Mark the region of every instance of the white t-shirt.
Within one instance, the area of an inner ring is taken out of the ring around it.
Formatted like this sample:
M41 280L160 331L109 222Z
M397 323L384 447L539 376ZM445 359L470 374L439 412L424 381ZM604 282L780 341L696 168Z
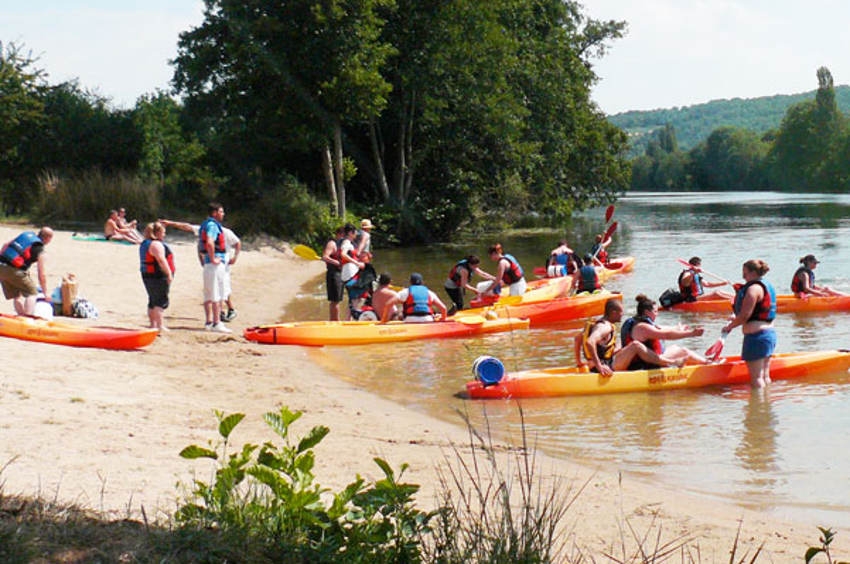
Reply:
M359 269L358 265L353 262L345 262L342 267L341 274L342 281L345 282L351 279L358 273ZM341 256L349 256L355 249L352 241L348 239L343 239L341 246Z

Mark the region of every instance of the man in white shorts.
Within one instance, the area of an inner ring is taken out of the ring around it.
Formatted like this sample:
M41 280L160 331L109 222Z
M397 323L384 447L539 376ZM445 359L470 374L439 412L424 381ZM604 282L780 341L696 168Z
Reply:
M199 227L198 252L202 256L204 289L205 330L223 333L233 332L221 322L221 302L226 296L225 292L226 264L227 260L224 230L221 224L225 214L223 206L215 202L208 205L209 216Z

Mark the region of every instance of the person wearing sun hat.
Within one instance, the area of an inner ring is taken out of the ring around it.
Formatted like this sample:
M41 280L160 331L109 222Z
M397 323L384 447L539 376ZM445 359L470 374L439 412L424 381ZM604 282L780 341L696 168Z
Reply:
M360 227L357 232L354 242L357 255L363 252L372 252L371 247L371 236L370 231L374 226L369 218L361 219Z
M832 288L825 286L820 286L815 284L815 275L813 271L817 266L819 262L813 254L807 254L799 260L801 265L797 270L792 278L791 287L793 293L800 298L805 298L811 295L818 296L844 296L848 294L831 289Z

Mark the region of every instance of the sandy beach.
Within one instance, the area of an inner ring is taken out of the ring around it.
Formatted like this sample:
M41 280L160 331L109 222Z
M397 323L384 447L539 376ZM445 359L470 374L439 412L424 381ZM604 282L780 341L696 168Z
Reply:
M436 502L436 469L454 445L468 444L467 432L459 419L457 426L430 418L366 392L323 371L316 362L321 349L253 344L240 337L244 327L276 321L303 285L325 270L322 262L299 259L286 247L247 245L233 271L234 299L239 315L231 324L232 336L203 332L202 279L193 244L185 240L172 244L178 268L165 321L171 329L142 351L114 351L65 347L0 338L0 355L7 359L0 370L0 462L3 491L77 503L118 518L141 518L142 506L149 519L172 513L179 493L176 483L190 483L194 472L208 480L213 467L206 461L185 461L177 455L184 446L216 440L214 410L245 413L247 417L232 436L233 445L274 439L260 417L282 405L305 413L294 429L296 437L318 423L330 427L331 433L317 448L318 483L336 490L353 480L358 473L371 480L381 477L371 458L379 455L396 468L406 462L411 466L404 479L422 485L418 503L429 508ZM796 523L676 491L620 472L616 467L591 468L542 456L538 459L544 475L559 476L576 489L587 485L567 514L565 525L578 546L596 551L609 549L628 533L623 518L639 533L660 526L663 539L693 538L702 562L727 562L738 528L743 527L737 554L765 543L762 561L779 562L801 561L806 548L818 540L817 523ZM74 272L79 282L79 295L91 301L101 313L98 320L68 320L80 324L131 327L147 326L146 295L139 276L137 247L109 243L73 241L70 232L57 231L48 251L48 284L56 287L65 273ZM0 241L7 242L27 226L0 226ZM839 554L847 544L840 532L834 547ZM12 302L3 302L0 312L13 313Z

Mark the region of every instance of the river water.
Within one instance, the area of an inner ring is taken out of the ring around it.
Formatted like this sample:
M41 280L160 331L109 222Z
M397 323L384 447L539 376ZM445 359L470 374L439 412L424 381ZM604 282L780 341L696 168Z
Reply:
M844 447L850 423L850 377L843 373L802 381L774 382L766 392L752 392L748 386L679 391L528 400L522 402L523 422L514 401L468 401L456 396L471 377L471 362L480 355L498 356L509 370L573 364L572 340L580 326L576 322L466 340L437 340L374 346L316 349L316 358L336 374L387 398L438 418L459 423L458 411L466 411L479 426L485 416L496 433L517 439L523 424L531 440L550 454L623 471L684 490L823 526L850 528L850 450ZM816 270L817 282L850 292L850 196L734 192L730 193L640 193L618 200L613 219L619 223L609 253L637 257L635 272L610 281L606 287L623 293L627 312L634 310L634 297L641 292L655 299L675 282L681 269L675 258L702 257L705 270L739 282L742 262L751 258L765 259L772 268L767 276L781 293L786 293L800 257L811 252L822 261ZM487 246L497 240L530 272L564 235L575 249L588 250L594 234L606 229L603 208L577 216L562 232L517 232L449 245L376 251L375 269L392 273L396 282L402 285L411 271L422 272L428 285L446 299L441 283L454 261L472 253L480 255L485 270L494 271L486 255ZM850 348L850 313L780 315L776 321L780 352ZM705 336L678 343L703 351L718 337L726 315L659 313L660 324L686 323L705 326ZM281 319L327 319L322 276L311 282ZM728 338L725 351L738 354L741 343L740 330Z

